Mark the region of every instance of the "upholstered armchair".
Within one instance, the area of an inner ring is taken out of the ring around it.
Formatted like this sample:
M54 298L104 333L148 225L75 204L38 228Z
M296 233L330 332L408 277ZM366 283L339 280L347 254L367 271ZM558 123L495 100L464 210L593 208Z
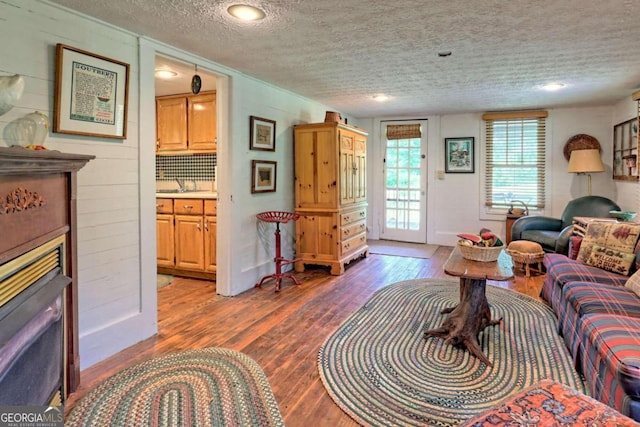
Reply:
M609 210L620 210L619 206L611 200L600 196L585 196L573 200L568 203L562 214L561 218L554 218L543 216L525 216L516 220L513 224L511 231L511 240L527 240L539 243L545 252L557 253L568 255L569 239L572 233L572 219L577 216L592 217L610 217Z

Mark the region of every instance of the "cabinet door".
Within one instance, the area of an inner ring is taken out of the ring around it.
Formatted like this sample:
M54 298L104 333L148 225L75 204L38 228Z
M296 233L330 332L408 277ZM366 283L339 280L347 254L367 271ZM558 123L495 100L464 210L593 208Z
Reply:
M202 271L204 268L204 243L203 216L189 215L175 215L175 256L176 258L175 267L179 268Z
M173 267L175 254L174 251L174 229L173 214L157 214L157 266Z
M202 94L204 95L188 96L188 145L190 150L199 150L216 151L216 94Z
M296 129L295 134L295 195L297 208L336 208L338 203L338 196L337 179L338 169L336 149L337 139L334 129L326 128L318 129Z
M366 173L366 138L361 135L355 135L354 156L355 169L354 182L354 202L361 202L366 201L367 194Z
M338 229L336 215L328 212L315 215L311 214L305 214L296 221L296 254L303 257L308 256L320 260L333 260L337 259L340 241L338 234Z
M156 151L165 151L182 150L187 149L187 102L185 97L172 97L170 98L157 98L156 103L157 113L156 117L157 131L157 138Z
M349 132L344 131L340 131L339 136L340 140L339 167L340 195L340 205L355 203L354 187L356 164L354 154L355 135Z
M216 272L216 256L217 220L217 216L205 216L205 233L204 237L205 265L205 271L210 272Z

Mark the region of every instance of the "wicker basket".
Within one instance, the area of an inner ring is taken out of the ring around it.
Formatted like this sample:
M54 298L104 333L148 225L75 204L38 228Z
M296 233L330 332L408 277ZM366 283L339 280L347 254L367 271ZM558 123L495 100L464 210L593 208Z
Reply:
M344 123L340 113L331 111L326 111L325 118L325 123L329 123L333 122L340 123Z
M505 245L499 246L488 247L476 246L469 246L458 243L461 253L464 258L468 260L484 262L493 262L497 260L501 252Z

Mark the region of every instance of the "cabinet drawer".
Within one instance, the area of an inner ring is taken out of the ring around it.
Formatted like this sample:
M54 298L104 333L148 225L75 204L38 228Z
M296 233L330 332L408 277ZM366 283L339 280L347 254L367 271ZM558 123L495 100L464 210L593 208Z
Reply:
M205 215L217 215L217 200L213 200L207 199L208 200L204 200L204 211Z
M366 229L366 220L363 220L356 223L345 226L341 228L341 240L345 240L357 235L365 231Z
M340 225L343 226L366 218L366 208L361 208L363 209L348 212L340 215Z
M157 199L156 200L156 212L160 214L169 214L173 213L173 199L159 198Z
M351 238L342 242L341 247L342 251L342 255L345 255L360 248L366 244L366 232L359 235Z
M199 215L203 214L203 199L174 199L174 208L175 214Z

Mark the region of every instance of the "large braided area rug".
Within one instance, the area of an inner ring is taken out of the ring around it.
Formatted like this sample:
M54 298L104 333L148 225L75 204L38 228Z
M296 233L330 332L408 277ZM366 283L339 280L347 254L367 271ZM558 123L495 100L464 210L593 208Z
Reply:
M65 426L115 426L119 427L176 426L284 426L283 420L265 374L256 362L244 354L233 350L218 348L210 348L199 350L188 350L159 356L126 369L107 379L79 401L65 421Z
M520 293L488 285L486 291L493 319L504 317L499 325L487 327L479 336L480 345L494 367L488 367L467 352L446 344L439 338L424 339L423 332L440 326L445 316L439 313L444 308L456 305L459 299L459 285L457 281L422 279L396 283L380 290L363 306L343 322L321 347L318 364L321 378L329 394L341 409L362 425L383 426L454 426L498 403L511 394L548 377L587 394L584 382L574 369L569 355L557 332L554 314L546 305Z

